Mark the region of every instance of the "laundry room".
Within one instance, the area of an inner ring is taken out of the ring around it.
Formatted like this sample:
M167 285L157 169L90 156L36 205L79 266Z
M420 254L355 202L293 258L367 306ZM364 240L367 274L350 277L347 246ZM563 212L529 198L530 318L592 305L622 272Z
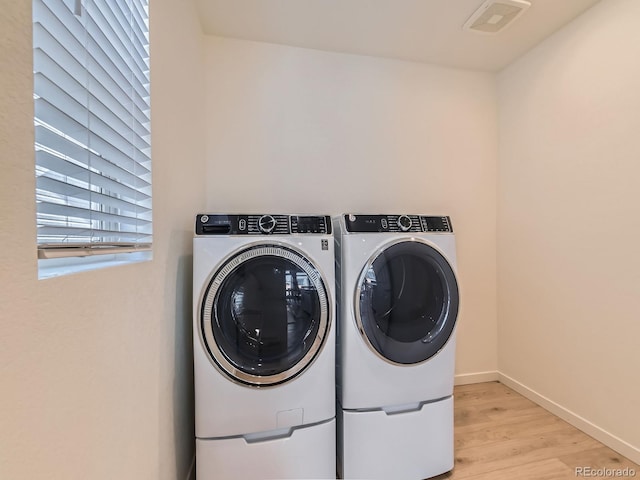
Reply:
M0 362L0 479L194 479L195 471L193 300L195 214L403 214L449 216L455 235L459 294L454 373L456 388L497 381L605 445L627 462L640 463L639 366L640 257L636 245L640 232L640 194L635 180L640 178L640 32L640 3L636 0L530 0L531 6L503 32L485 36L462 27L484 0L322 1L149 0L153 241L149 256L140 261L44 278L38 258L34 163L34 88L32 2L6 2L0 14L0 132L3 172L0 178L2 308ZM526 456L525 448L502 465L513 469L535 460L564 472L555 458ZM456 436L456 461L473 459ZM609 468L606 458L596 457L585 469ZM450 478L465 478L465 466L459 461ZM482 478L502 478L484 470Z

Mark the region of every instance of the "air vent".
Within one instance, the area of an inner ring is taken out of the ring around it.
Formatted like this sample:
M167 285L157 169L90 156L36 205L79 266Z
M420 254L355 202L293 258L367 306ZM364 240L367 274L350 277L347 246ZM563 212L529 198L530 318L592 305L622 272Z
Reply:
M522 0L487 0L477 9L464 25L463 29L483 34L495 34L503 30L528 9L531 5L530 1Z

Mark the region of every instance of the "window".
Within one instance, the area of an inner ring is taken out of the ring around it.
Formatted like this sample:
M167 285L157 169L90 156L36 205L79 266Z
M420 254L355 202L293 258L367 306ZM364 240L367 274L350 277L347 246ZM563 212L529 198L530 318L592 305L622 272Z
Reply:
M33 0L33 24L37 237L40 277L56 274L55 268L77 265L131 261L149 257L152 237L151 212L151 165L148 19L148 0Z

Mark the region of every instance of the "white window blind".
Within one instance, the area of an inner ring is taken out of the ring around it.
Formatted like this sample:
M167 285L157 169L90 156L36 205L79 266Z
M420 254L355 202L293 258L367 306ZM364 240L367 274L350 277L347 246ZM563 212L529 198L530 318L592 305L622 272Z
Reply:
M151 174L148 0L33 0L33 21L37 238L39 259L144 250L150 248L152 237L151 212Z

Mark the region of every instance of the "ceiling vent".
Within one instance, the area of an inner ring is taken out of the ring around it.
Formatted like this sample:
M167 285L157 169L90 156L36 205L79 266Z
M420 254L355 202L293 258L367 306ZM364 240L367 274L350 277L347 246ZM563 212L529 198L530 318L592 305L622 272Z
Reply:
M528 9L531 5L530 1L522 0L487 0L477 9L464 25L463 29L483 34L495 34L503 30Z

